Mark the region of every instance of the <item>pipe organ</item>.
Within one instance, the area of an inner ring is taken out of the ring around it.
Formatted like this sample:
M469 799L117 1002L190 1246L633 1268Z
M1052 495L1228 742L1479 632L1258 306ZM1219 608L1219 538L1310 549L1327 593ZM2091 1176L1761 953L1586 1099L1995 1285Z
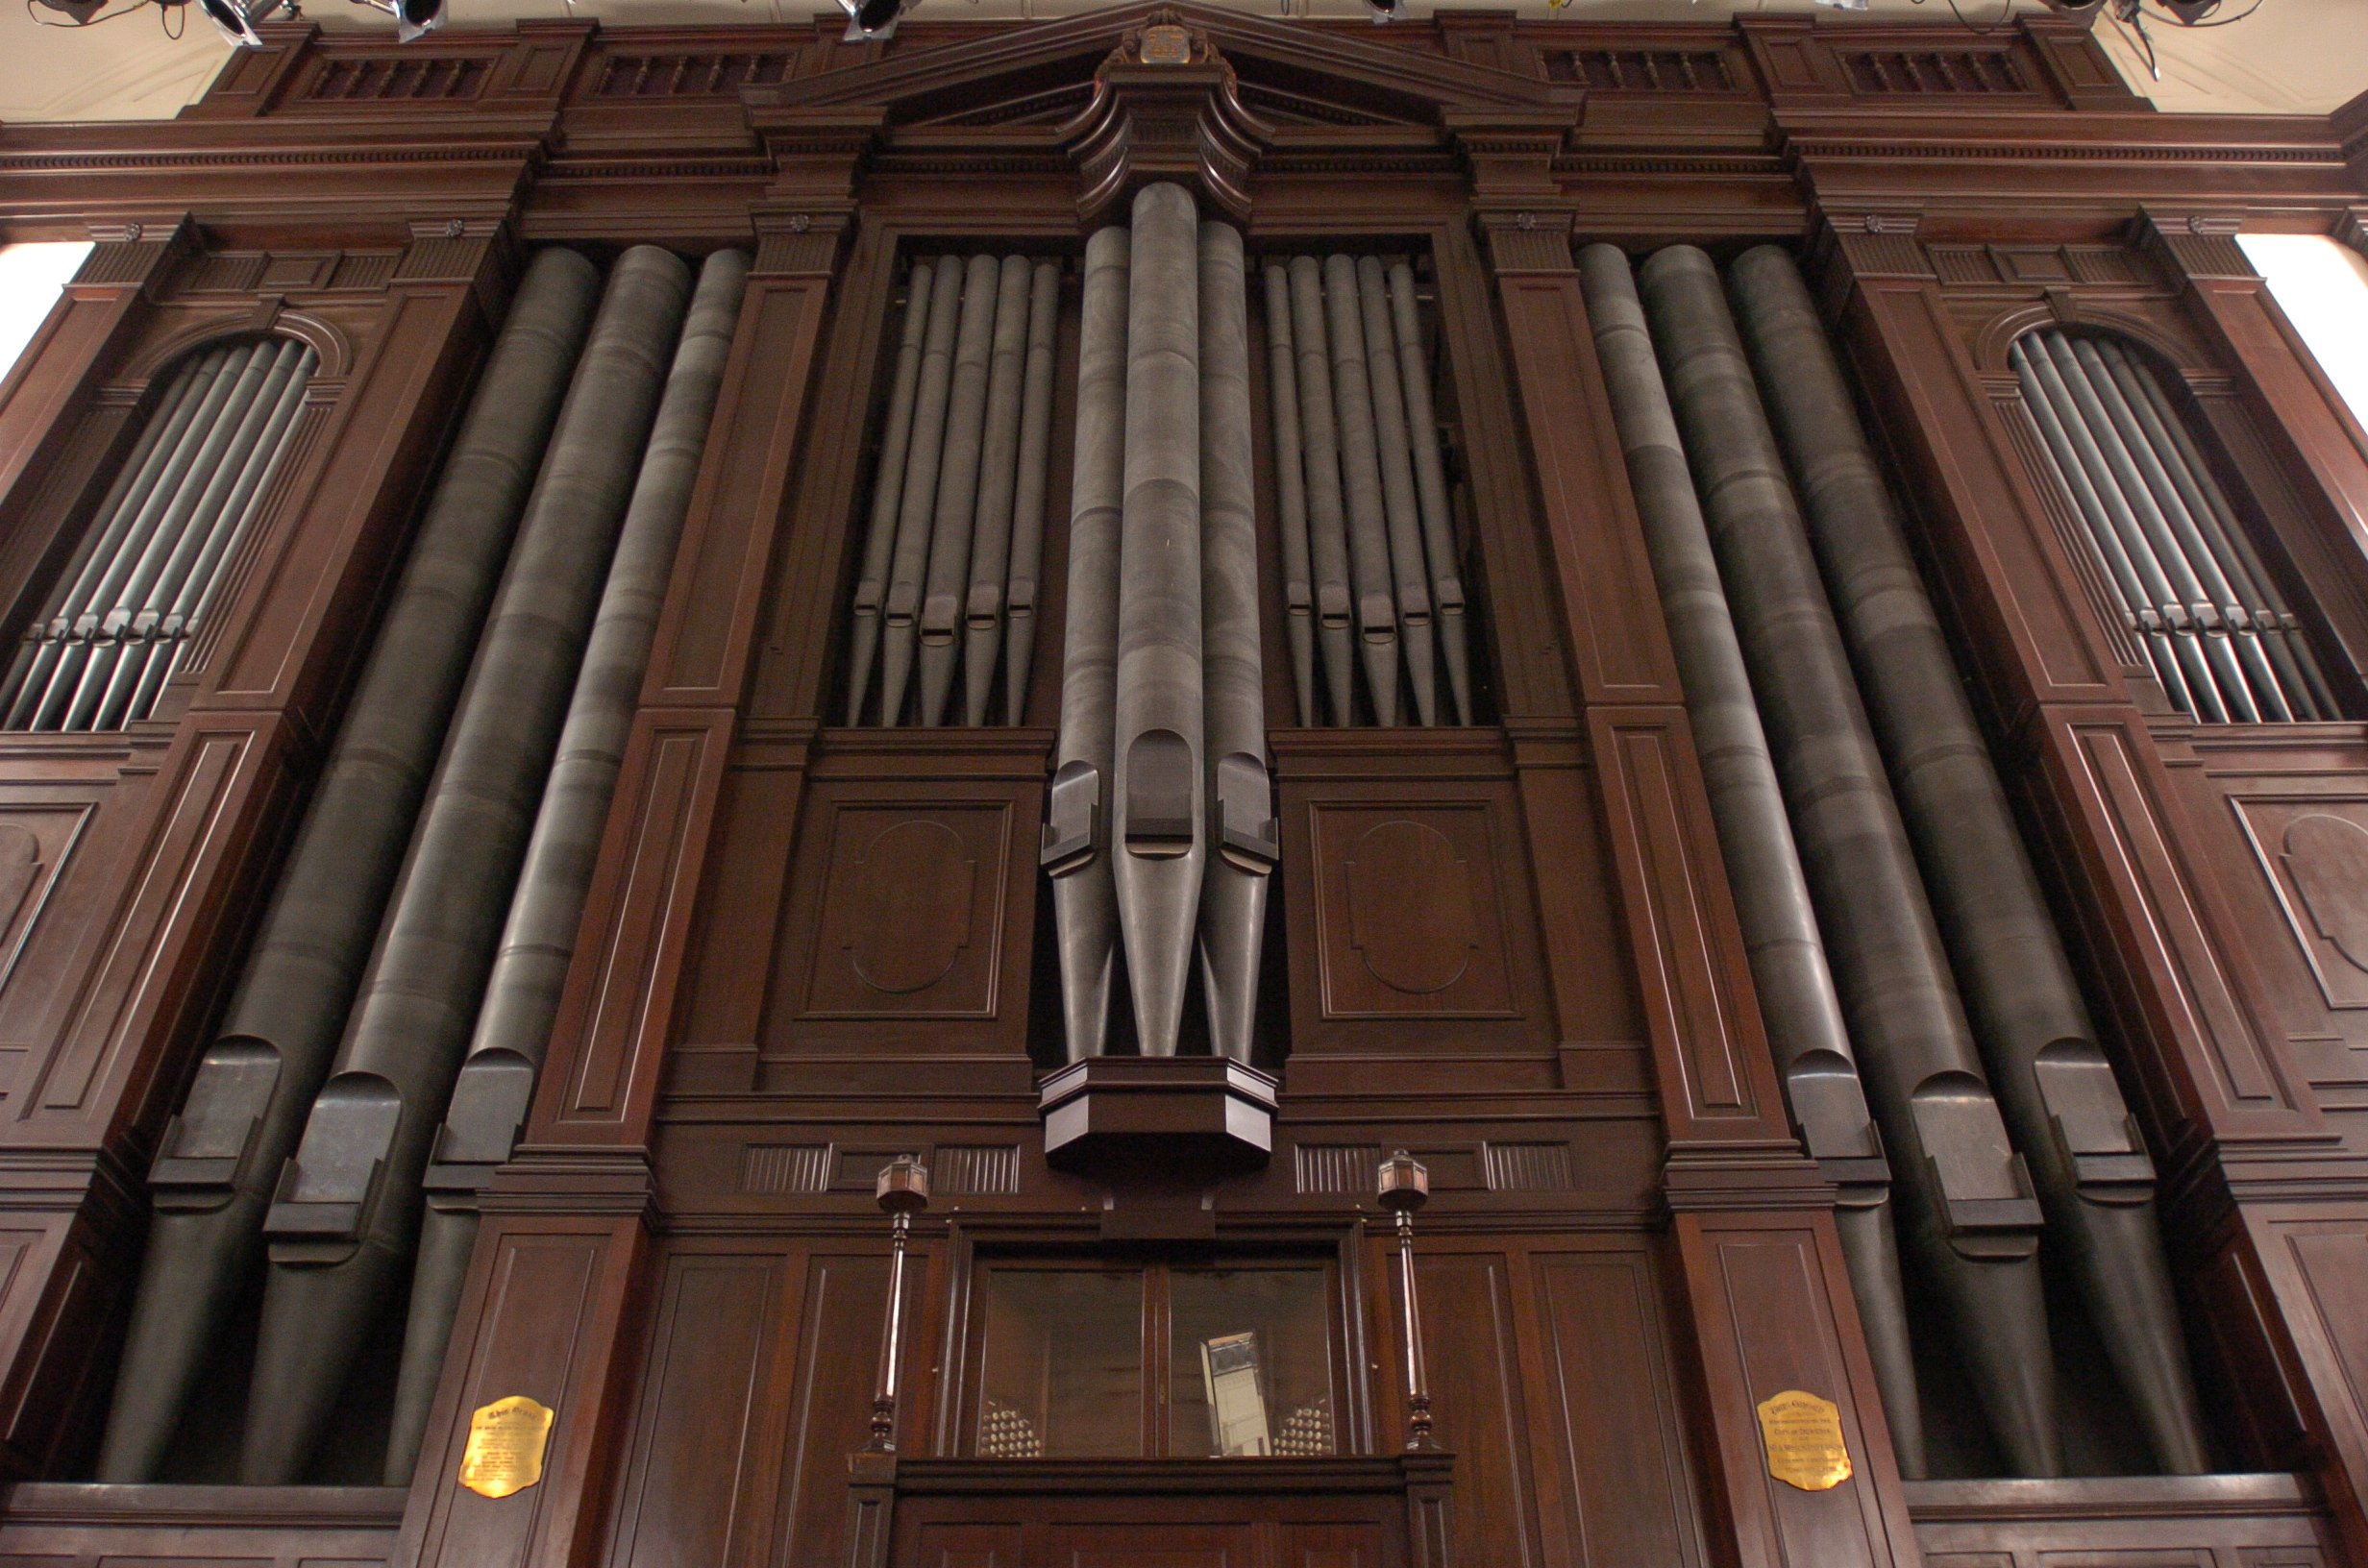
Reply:
M2356 236L2358 113L2270 123L2144 114L2078 25L2031 17L1997 35L1768 16L1651 29L1455 11L1377 30L1155 2L1028 24L916 19L871 42L817 29L452 28L407 48L274 23L183 122L0 129L0 167L76 169L75 189L0 185L7 233L99 241L0 406L0 1179L20 1248L0 1285L0 1559L927 1565L1135 1559L1289 1565L2368 1561L2368 1437L2350 1400L2368 1198L2357 1123L2368 984L2364 453L2231 237L2250 224ZM383 144L400 111L434 156Z

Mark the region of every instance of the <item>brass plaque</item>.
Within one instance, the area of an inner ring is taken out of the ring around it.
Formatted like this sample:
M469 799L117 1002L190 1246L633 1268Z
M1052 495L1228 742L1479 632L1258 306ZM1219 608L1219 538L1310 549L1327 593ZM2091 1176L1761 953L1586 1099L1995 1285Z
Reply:
M555 1411L530 1397L519 1395L501 1399L475 1410L458 1476L460 1484L487 1498L501 1499L534 1485L542 1479L543 1460Z
M1158 65L1180 65L1190 63L1192 53L1191 37L1187 30L1179 26L1162 24L1149 26L1144 31L1138 56L1143 63Z
M1797 1488L1812 1491L1831 1489L1854 1474L1843 1433L1838 1406L1821 1397L1802 1390L1782 1390L1757 1406L1770 1475Z

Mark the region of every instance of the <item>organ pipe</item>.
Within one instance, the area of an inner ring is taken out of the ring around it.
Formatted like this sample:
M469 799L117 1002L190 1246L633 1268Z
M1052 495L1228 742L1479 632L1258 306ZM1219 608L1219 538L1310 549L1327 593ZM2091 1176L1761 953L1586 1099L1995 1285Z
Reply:
M1288 269L1278 263L1264 266L1270 363L1270 425L1273 444L1286 617L1285 627L1291 649L1297 723L1306 727L1318 723L1315 664L1315 610L1297 379Z
M919 624L921 688L920 723L926 727L942 724L951 690L963 603L976 527L981 470L1002 270L993 257L972 257L966 270L949 398L949 407L928 544Z
M1112 838L1113 872L1140 1052L1172 1056L1176 1049L1207 855L1202 620L1199 267L1195 202L1180 185L1147 185L1133 203L1125 395L1123 485L1120 530Z
M1067 1051L1072 1062L1105 1053L1118 942L1117 902L1110 849L1121 516L1124 489L1131 234L1116 225L1097 232L1088 242L1084 271L1059 729L1040 860L1052 878Z
M1355 265L1348 257L1335 255L1323 262L1323 300L1332 358L1332 384L1361 650L1376 722L1387 727L1398 723L1397 669L1400 633L1398 607L1393 596L1392 564L1371 385L1366 355Z
M1814 305L1788 254L1761 246L1735 262L1729 282L1769 415L1799 486L1810 533L1867 703L2001 1108L2032 1171L2052 1235L2069 1265L2158 1459L2169 1473L2201 1474L2209 1465L2154 1203L2154 1169L2102 1048L1936 615L1919 577L1894 501L1862 428Z
M1250 1063L1270 873L1276 858L1277 831L1266 746L1246 313L1246 272L1240 232L1220 222L1199 228L1199 383L1202 649L1210 822L1215 835L1201 888L1198 940L1213 1052Z
M1455 723L1468 724L1473 722L1466 600L1454 533L1451 508L1431 391L1431 371L1421 341L1415 279L1411 265L1400 259L1389 268L1389 290L1420 515L1422 538L1440 651L1447 673Z
M1744 660L1627 259L1616 246L1587 247L1578 258L1586 302L1701 759L1705 782L1766 1029L1808 1152L1839 1189L1837 1223L1903 1475L1918 1479L1929 1472L1892 1219L1889 1172L1866 1099Z
M477 1195L511 1151L522 1128L559 1004L668 582L717 401L751 263L746 253L728 250L712 254L702 267L618 538L468 1048L430 1157L419 1242L384 1471L386 1485L407 1484L426 1427L478 1228Z
M690 290L689 269L667 252L642 245L617 261L532 496L438 770L329 1079L316 1097L296 1152L284 1166L263 1226L271 1250L239 1471L248 1483L292 1483L335 1414L336 1399L381 1303L400 1283L418 1235L427 1157L466 1048L630 490Z
M1060 267L1055 261L1038 260L1032 270L1018 475L1014 491L1011 550L1006 590L1005 719L1011 724L1024 723L1033 656L1053 404L1055 355L1060 300Z
M1400 380L1396 335L1380 260L1367 256L1356 263L1357 303L1363 331L1394 595L1417 720L1425 726L1437 723L1436 639L1404 398Z
M921 367L882 619L882 684L880 723L891 727L900 722L916 649L923 577L929 557L949 405L956 333L959 327L966 268L955 258L942 258L935 264Z
M1332 724L1344 726L1353 723L1352 691L1358 603L1351 598L1348 544L1328 327L1323 302L1321 267L1313 257L1299 257L1289 263L1293 334L1297 354L1297 376L1317 628Z
M330 1062L512 537L512 533L587 331L598 283L597 269L573 251L541 251L527 269L428 506L394 595L215 1040L203 1056L182 1113L166 1125L148 1182L155 1211L97 1472L104 1482L153 1481L203 1362L221 1335L257 1254L269 1189L297 1139Z
M2061 1469L2051 1355L2036 1254L2039 1214L2024 1162L2012 1152L1978 1054L1792 495L1710 257L1679 245L1660 252L1642 267L1642 294L1785 795L1837 987L1887 1147L1898 1160L1894 1191L1907 1242L1944 1301L1956 1342L2002 1452L2016 1475L2052 1476Z
M962 609L966 724L985 724L1001 637L1016 487L1032 269L1024 257L1005 257L1000 268L987 400L987 425L980 459L967 596Z
M925 338L929 319L935 265L926 259L917 262L910 273L900 340L875 481L865 549L853 600L847 723L859 723L877 654L889 570L896 545Z

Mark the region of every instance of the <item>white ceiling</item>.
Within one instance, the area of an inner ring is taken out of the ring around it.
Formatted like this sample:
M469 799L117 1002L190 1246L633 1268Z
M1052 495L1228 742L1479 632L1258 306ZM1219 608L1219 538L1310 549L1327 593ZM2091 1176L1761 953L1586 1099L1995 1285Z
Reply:
M2165 110L2209 112L2325 112L2368 88L2368 0L2262 0L2257 12L2235 24L2192 31L2163 24L2153 29L2161 67L2160 82L2150 80L2136 49L2115 27L2100 23L2100 35L2127 78ZM0 122L168 117L202 94L227 49L192 5L168 13L148 6L88 29L44 25L30 0L19 10L0 0ZM453 26L563 14L599 18L607 25L802 21L815 8L809 0L448 0ZM1622 19L1714 20L1739 12L1805 12L1815 9L1798 0L1577 0L1554 13L1540 0L1519 0L1522 13L1584 21ZM1070 14L1108 0L930 0L926 15L993 18ZM386 15L347 0L309 0L308 18L333 29L390 29ZM1326 16L1363 15L1362 0L1232 0L1247 9ZM1874 0L1875 14L1940 19L1952 0ZM1954 0L1970 19L1986 23L2017 0ZM167 38L158 24L165 14L188 22L180 39ZM1442 10L1464 0L1440 0Z

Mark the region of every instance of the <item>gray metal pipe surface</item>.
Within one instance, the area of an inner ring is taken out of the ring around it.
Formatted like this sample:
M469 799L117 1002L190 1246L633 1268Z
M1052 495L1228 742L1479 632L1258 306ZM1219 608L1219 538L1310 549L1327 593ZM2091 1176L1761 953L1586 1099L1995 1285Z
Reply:
M2061 1470L2051 1354L2036 1251L2040 1216L2023 1161L2013 1153L1981 1063L1841 641L1712 260L1693 246L1670 246L1642 266L1642 295L1784 792L1843 1011L1894 1168L1893 1192L1905 1239L1946 1306L1956 1342L2002 1453L2015 1475L2049 1476Z
M2105 566L2123 606L2126 627L2136 635L2158 682L2178 711L2193 714L2199 711L2186 683L2185 673L2170 641L2170 631L2096 493L2031 358L2017 343L2010 347L2009 357L2022 386L2024 411L2040 437L2041 453L2063 496L2070 502L2083 532Z
M202 386L200 368L222 355L218 348L181 367L142 422L135 441L86 529L71 566L54 594L49 611L30 625L7 679L4 728L14 730L29 728L73 625L88 605L91 592L120 545L123 533L152 489L180 428L193 408Z
M1111 836L1121 524L1125 479L1131 236L1125 227L1098 230L1088 241L1083 278L1059 727L1040 860L1052 877L1067 1055L1072 1062L1105 1053L1119 937Z
M1336 255L1325 258L1323 294L1332 362L1332 381L1362 660L1376 723L1387 727L1398 723L1397 676L1399 627L1392 585L1392 565L1371 385L1366 358L1356 267L1351 257Z
M1805 1146L1840 1191L1842 1208L1874 1215L1840 1232L1902 1473L1919 1479L1929 1471L1905 1305L1890 1231L1889 1172L1868 1106L1743 657L1627 258L1614 246L1596 243L1580 252L1579 268L1589 315L1665 618L1763 1017Z
M1183 186L1164 182L1145 187L1133 204L1115 709L1113 807L1114 878L1140 1052L1147 1057L1176 1052L1208 848L1202 644L1198 242L1195 203Z
M2024 384L2027 405L2047 411L2042 435L2061 441L2055 453L2060 469L2082 477L2081 494L2095 504L2086 517L2093 537L2109 537L2132 567L2145 595L2145 612L2160 625L2180 677L2174 696L2190 714L2209 722L2226 722L2229 714L2220 701L2212 673L2204 658L2190 616L2129 510L2119 485L2052 356L2033 338L2014 344L2009 355Z
M259 383L235 414L235 429L217 455L215 469L150 577L121 635L127 647L93 719L93 729L113 729L145 717L176 657L185 623L183 608L193 603L206 585L194 576L202 565L218 565L234 532L240 530L264 480L282 456L281 440L301 403L314 351L297 340L280 340Z
M1025 257L1009 256L1001 261L986 402L987 421L980 456L967 597L962 606L962 662L965 680L964 723L974 726L985 724L1002 636L1014 509L1019 476L1021 425L1027 354L1032 268Z
M1433 612L1394 329L1381 262L1368 256L1356 263L1358 301L1373 417L1392 577L1408 678L1418 722L1425 726L1437 724L1437 677Z
M1061 297L1061 268L1058 262L1041 259L1034 264L1029 304L1026 362L1020 441L1020 467L1014 493L1011 552L1005 596L1005 723L1016 725L1024 723L1036 635L1036 616L1054 396L1055 363Z
M956 257L943 257L935 265L925 344L882 621L882 684L880 724L892 727L900 722L917 646L924 576L929 559L948 416L956 335L960 325L966 268Z
M1246 1064L1251 1060L1270 875L1278 857L1278 826L1267 754L1250 402L1246 264L1240 232L1212 221L1199 226L1199 480L1201 522L1201 592L1206 776L1214 837L1202 882L1197 937L1212 1051Z
M1303 727L1317 723L1314 600L1299 404L1289 275L1282 263L1268 263L1263 270L1269 352L1270 425L1273 446L1287 634L1293 666L1296 723Z
M2243 524L2190 433L2185 417L2175 408L2156 377L2109 341L2103 345L2109 360L2124 365L2134 377L2167 441L2167 452L2177 457L2175 467L2187 475L2204 501L2204 515L2211 520L2227 552L2223 559L2242 563L2247 591L2257 596L2257 613L2275 658L2282 650L2282 669L2291 669L2320 719L2340 718L2342 705L2336 701L2308 639Z
M875 478L864 551L853 597L850 643L849 697L845 723L860 724L876 659L890 566L895 550L925 343L929 318L934 268L931 260L917 260L909 274L900 337Z
M1431 385L1431 367L1423 348L1417 287L1412 265L1400 258L1389 270L1390 302L1410 433L1423 544L1440 653L1447 673L1455 723L1470 724L1472 717L1467 604Z
M921 685L920 724L933 727L943 723L951 689L974 530L1002 268L993 257L972 257L966 272L919 625Z
M2289 620L2240 527L2232 529L2223 498L2204 487L2205 475L2191 465L2192 443L2185 439L2183 418L2171 408L2151 372L2108 339L2096 345L2129 409L2143 429L2150 451L2201 535L2204 548L2221 567L2237 600L2229 613L2233 624L2259 640L2259 649L2276 672L2275 679L2292 719L2311 720L2327 717L2285 637Z
M514 531L591 318L600 275L580 255L555 248L537 253L516 293L402 570L402 575L213 1043L204 1053L182 1113L166 1126L148 1183L155 1210L97 1472L108 1482L154 1480L193 1386L255 1262L270 1187L292 1149L332 1058Z
M557 1013L679 539L695 487L746 287L751 258L742 251L710 254L700 272L617 540L467 1051L432 1147L423 1184L426 1198L384 1470L386 1485L407 1485L424 1435L478 1228L478 1195L515 1148Z
M1293 333L1295 349L1317 635L1332 725L1346 726L1354 723L1353 692L1356 605L1350 587L1349 556L1331 358L1320 265L1314 257L1298 257L1289 262Z
M335 1413L337 1397L376 1317L400 1284L419 1233L424 1167L467 1045L691 287L690 269L664 250L637 245L616 262L526 514L447 745L339 1049L264 1217L270 1255L239 1471L249 1484L295 1482Z
M2202 1474L2210 1464L2155 1207L2155 1169L2107 1060L1956 663L1919 575L1899 515L1812 298L1789 255L1772 246L1747 251L1730 269L1730 287L1772 423L1799 486L1812 540L1865 698L2001 1109L2034 1176L2054 1245L2070 1268L2158 1462L2171 1474Z

